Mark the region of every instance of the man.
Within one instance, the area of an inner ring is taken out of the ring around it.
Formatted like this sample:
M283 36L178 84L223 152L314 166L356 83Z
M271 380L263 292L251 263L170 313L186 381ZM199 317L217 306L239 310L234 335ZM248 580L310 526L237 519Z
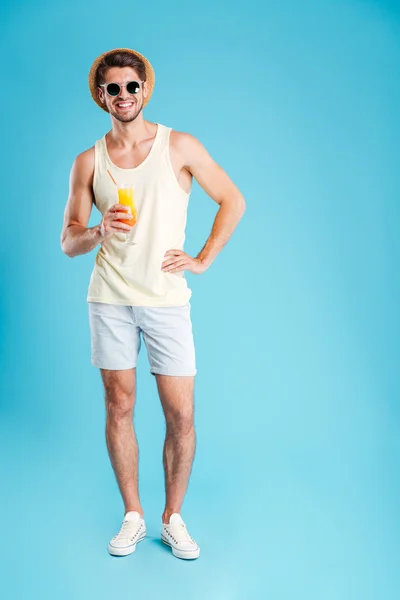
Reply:
M199 274L207 269L230 238L246 207L242 194L194 136L144 120L142 110L152 95L155 79L153 67L143 55L130 49L118 48L102 54L94 61L89 74L89 88L94 101L111 116L112 129L88 150L78 155L73 164L70 177L70 192L65 212L61 241L62 251L70 257L88 253L100 244L90 282L88 296L93 366L99 367L105 390L107 448L124 503L125 513L120 531L109 543L108 549L111 555L123 556L135 552L136 544L146 536L144 516L138 493L138 448L132 419L136 396L136 362L142 337L146 345L152 374L156 377L158 390L166 421L166 434L163 457L165 474L166 502L162 517L161 538L178 558L191 559L199 557L200 549L188 532L180 513L188 483L195 451L194 402L195 353L190 314L190 292L183 271ZM219 207L209 238L197 257L192 257L183 251L187 208L193 176ZM125 204L119 204L116 185L134 188L135 215ZM93 203L102 214L101 224L91 228L87 227Z

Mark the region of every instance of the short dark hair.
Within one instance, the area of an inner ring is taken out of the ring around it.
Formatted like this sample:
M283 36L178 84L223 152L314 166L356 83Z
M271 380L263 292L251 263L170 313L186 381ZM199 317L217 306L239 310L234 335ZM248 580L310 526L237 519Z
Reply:
M96 73L96 87L105 83L105 76L109 68L114 67L131 67L137 72L141 80L146 81L146 70L144 62L139 57L135 56L130 53L121 51L107 55L101 62L98 67Z

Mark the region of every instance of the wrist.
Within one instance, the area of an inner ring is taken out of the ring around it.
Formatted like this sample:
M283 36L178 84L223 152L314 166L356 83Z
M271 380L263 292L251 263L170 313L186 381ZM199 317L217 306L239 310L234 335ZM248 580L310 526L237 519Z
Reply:
M208 268L211 264L212 261L203 257L203 259L200 255L196 257L196 261L197 259L203 267Z
M99 225L95 227L95 238L98 243L102 243L104 241L105 237L102 232L102 224L99 224Z

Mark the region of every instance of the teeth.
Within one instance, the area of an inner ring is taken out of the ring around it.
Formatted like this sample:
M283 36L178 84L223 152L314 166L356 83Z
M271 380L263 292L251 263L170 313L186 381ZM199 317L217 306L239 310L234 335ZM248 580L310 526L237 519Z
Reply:
M132 106L133 103L118 103L117 106L123 107L127 107Z

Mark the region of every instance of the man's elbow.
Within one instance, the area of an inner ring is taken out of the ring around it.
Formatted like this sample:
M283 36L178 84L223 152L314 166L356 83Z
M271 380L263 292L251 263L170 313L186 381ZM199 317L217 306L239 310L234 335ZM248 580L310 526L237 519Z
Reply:
M62 252L67 256L71 258L75 256L71 251L71 249L68 243L67 235L63 233L60 240L60 244Z
M244 213L246 208L246 204L242 195L238 196L237 195L233 196L227 197L221 201L220 206L224 206L232 212L233 212L239 216L240 219Z
M63 252L67 257L72 258L75 256L72 252L68 250L68 249L65 245L61 245L61 248Z
M238 197L235 204L236 204L236 209L238 213L240 218L242 217L246 209L246 203L242 195L239 197Z

